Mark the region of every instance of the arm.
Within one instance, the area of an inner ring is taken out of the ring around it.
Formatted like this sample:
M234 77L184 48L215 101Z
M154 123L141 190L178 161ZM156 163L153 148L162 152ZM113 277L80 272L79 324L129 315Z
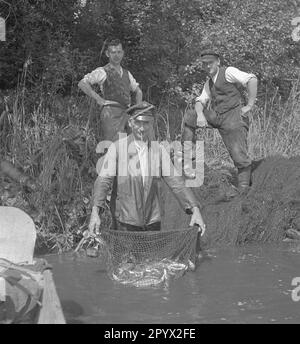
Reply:
M104 209L104 204L106 200L106 198L111 187L112 186L114 177L104 177L98 176L95 182L94 187L93 193L92 210L89 225L89 230L91 234L94 234L94 232L99 233L99 229L101 224L101 220L99 215L99 211L100 209Z
M164 180L170 188L176 198L187 214L192 215L191 220L189 226L195 226L195 225L199 226L199 230L201 231L201 235L203 235L206 229L206 226L202 217L200 210L200 204L196 199L191 189L187 188L183 178L179 176L167 177L165 175Z
M249 106L252 108L256 100L257 92L257 86L258 82L256 77L254 77L250 79L247 84L248 94L248 102L247 106Z
M242 115L246 115L253 107L256 100L257 90L257 79L258 78L254 77L250 79L247 84L248 96L248 103L241 109L242 113Z
M78 83L78 87L87 95L92 98L101 106L105 105L105 99L103 98L91 88L93 84L97 84L102 85L106 79L107 76L105 70L101 67L96 69L90 73L86 74L82 80Z
M105 103L105 99L103 98L93 90L91 86L88 82L83 79L78 83L78 87L87 95L92 98L101 106L103 106Z
M250 111L254 105L255 101L256 101L257 91L257 86L258 82L256 76L253 74L244 72L234 67L228 67L225 73L225 77L228 82L234 83L238 83L247 88L248 94L248 101L247 105L242 108L242 111L243 115Z
M207 121L203 113L203 110L205 106L210 99L210 95L209 84L207 80L200 96L196 98L195 103L195 110L197 114L197 126L200 127L204 127L208 125Z
M135 103L138 104L142 102L143 96L142 90L141 90L139 86L136 88L135 95Z
M137 104L141 103L143 98L143 94L141 88L139 87L139 83L137 83L137 82L131 73L128 70L128 72L130 83L131 92L135 94L135 103Z
M101 208L103 209L109 191L112 186L114 179L116 175L116 171L117 161L116 163L117 156L116 151L116 147L113 143L109 148L109 149L105 156L102 166L108 166L102 168L94 184L93 194L92 199L92 211L89 226L89 230L92 234L96 229L96 233L98 233L100 227L101 221L99 215L99 209Z
M175 167L172 163L168 153L166 149L161 145L161 155L160 155L162 171L162 177L171 190L178 201L187 214L192 214L190 226L198 225L204 235L205 229L205 224L202 218L200 211L200 204L195 197L191 189L186 187L185 181L182 177L178 172Z

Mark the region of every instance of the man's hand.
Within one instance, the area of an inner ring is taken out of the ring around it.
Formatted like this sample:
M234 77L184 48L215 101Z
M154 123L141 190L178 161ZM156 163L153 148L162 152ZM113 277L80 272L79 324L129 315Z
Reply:
M204 128L208 126L208 123L206 119L205 118L201 119L203 118L199 119L197 119L197 127Z
M101 220L98 213L98 209L97 207L93 207L88 228L89 228L90 235L100 234L99 233L99 229L101 224Z
M203 113L201 114L197 114L197 127L203 128L207 126L208 124L208 123Z
M242 110L242 116L245 116L252 108L252 106L251 105L247 105L243 107L242 106L241 112Z
M193 210L193 214L191 218L190 226L193 226L198 225L199 227L199 231L201 231L201 235L202 237L205 232L206 228L206 226L204 222L202 216L198 207L194 207Z
M208 124L208 123L205 117L203 112L204 106L199 100L195 105L195 110L197 114L197 127L198 127L202 128L207 126Z

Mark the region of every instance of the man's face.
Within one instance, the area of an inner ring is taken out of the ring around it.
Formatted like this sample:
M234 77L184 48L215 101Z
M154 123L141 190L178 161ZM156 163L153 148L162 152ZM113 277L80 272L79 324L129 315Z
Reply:
M122 60L124 55L124 51L121 44L120 44L116 46L109 46L106 52L106 54L109 59L110 63L115 64L120 64Z
M138 116L137 119L130 119L129 124L131 128L135 139L139 141L147 141L150 139L150 135L153 127L153 119L150 118L148 119L139 120Z
M211 76L213 76L217 73L219 65L220 65L220 61L218 58L214 57L206 57L208 58L203 58L202 63L202 69Z

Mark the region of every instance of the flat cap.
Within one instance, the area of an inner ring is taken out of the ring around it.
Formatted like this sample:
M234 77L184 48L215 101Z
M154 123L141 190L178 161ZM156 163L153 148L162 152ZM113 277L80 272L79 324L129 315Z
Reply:
M126 111L127 113L131 118L135 119L138 117L142 120L144 119L149 121L149 117L153 118L154 118L154 115L153 110L155 107L155 106L145 101L144 101L140 103L132 106L127 109ZM148 117L148 118L142 118L144 117Z
M220 58L220 54L217 52L213 50L206 50L202 52L201 52L200 56L203 61L206 58Z

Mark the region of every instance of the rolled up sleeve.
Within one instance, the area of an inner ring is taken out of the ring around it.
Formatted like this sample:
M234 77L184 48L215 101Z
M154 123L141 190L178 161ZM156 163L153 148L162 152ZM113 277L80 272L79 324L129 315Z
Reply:
M228 67L225 72L225 77L228 82L233 83L239 83L243 85L244 86L246 86L250 79L255 78L257 77L255 75L251 73L247 73L242 71L237 68L233 67Z
M108 151L104 157L104 161L100 172L94 184L93 194L92 199L92 205L99 207L104 207L107 195L109 191L112 186L114 179L116 175L117 163L117 156L116 147L113 143L109 148Z
M103 84L106 79L107 76L105 70L101 67L100 67L89 73L84 76L82 80L92 85L97 83L101 85Z

